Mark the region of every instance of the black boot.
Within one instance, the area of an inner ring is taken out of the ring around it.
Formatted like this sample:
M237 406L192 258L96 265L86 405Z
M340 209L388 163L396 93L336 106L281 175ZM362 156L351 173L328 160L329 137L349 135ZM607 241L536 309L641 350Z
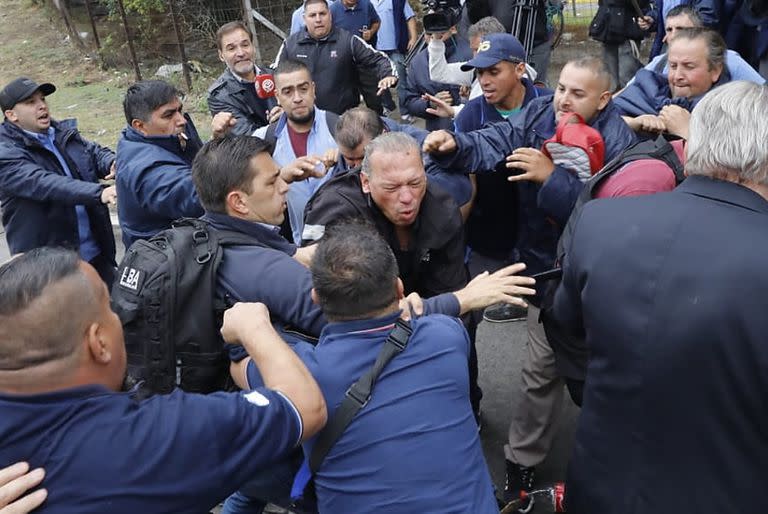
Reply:
M526 467L508 460L506 460L506 479L503 498L506 503L520 498L520 492L523 490L527 492L532 491L535 478L535 467Z

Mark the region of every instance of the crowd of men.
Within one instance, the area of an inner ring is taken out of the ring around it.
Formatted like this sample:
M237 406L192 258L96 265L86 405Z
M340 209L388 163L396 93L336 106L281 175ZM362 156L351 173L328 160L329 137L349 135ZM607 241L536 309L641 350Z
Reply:
M537 488L536 469L552 448L561 404L570 396L582 408L566 484L568 513L768 512L759 483L768 448L765 403L768 351L762 341L760 249L768 244L761 230L768 217L768 97L764 77L728 45L699 4L657 5L631 22L640 33L656 28L663 45L645 68L629 63L626 44L602 33L603 57L583 56L567 62L549 88L547 80L549 41L537 26L532 50L508 33L511 19L495 2L466 8L473 24L425 34L426 46L404 67L403 57L417 42L414 12L404 0L304 0L291 33L270 66L255 62L252 34L243 22L229 22L217 31L218 55L226 67L207 92L213 139L203 143L176 87L162 80L146 80L128 86L122 103L126 121L115 151L81 137L74 120L54 120L46 100L57 88L22 76L0 90L0 207L12 258L0 270L0 512L207 512L223 501L223 513L261 513L269 502L305 513L491 513ZM139 399L127 376L123 327L109 300L121 288L138 290L140 279L119 278L109 208L115 205L125 248L172 230L178 218L197 218L210 230L241 238L223 248L213 290L229 304L217 333L199 335L219 341L232 387L205 395L180 390ZM480 442L482 391L478 384L476 329L482 317L490 321L525 319L527 338L518 406L510 415L503 491L494 488ZM668 151L637 153L651 143Z

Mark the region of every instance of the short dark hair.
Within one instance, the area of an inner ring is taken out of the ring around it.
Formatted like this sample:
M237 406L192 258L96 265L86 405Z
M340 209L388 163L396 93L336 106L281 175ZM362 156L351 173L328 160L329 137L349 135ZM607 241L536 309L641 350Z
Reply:
M232 190L240 190L248 194L252 193L251 184L254 175L251 171L250 160L258 154L264 152L271 153L272 149L269 143L257 137L241 135L242 136L231 136L212 140L205 144L197 154L192 164L192 177L200 202L205 209L211 212L226 213L226 197Z
M334 321L364 319L379 314L397 300L397 288L398 268L392 250L372 225L358 219L346 219L330 225L326 229L324 236L319 242L310 267L315 291L321 308L328 319Z
M318 3L321 3L326 5L326 7L330 7L327 0L304 0L303 5L304 9L305 9L310 5Z
M172 85L162 80L148 80L138 82L130 86L126 92L123 102L124 113L129 126L134 119L145 122L149 121L153 112L161 106L183 96L181 92Z
M607 91L613 91L615 88L613 77L604 59L600 57L590 56L586 56L571 60L566 63L579 68L586 68L592 71L602 82Z
M223 25L217 30L215 36L216 38L217 48L222 51L222 40L224 36L237 30L243 30L248 36L251 41L254 39L252 33L248 27L243 21L235 21L229 22Z
M312 75L310 70L307 65L303 62L297 60L289 59L281 59L277 66L274 70L273 75L275 78L281 74L285 74L292 73L298 71L305 71L309 74L311 79Z
M366 107L360 106L346 111L339 118L336 124L336 128L335 139L338 145L348 149L353 149L360 145L365 138L372 140L384 132L384 124L379 115L374 111Z
M696 9L691 6L683 4L680 4L670 9L666 16L665 20L670 18L679 16L684 15L688 17L693 23L695 27L701 27L704 25L700 15Z
M95 307L95 300L87 278L80 267L81 260L75 251L60 248L39 247L16 257L0 267L0 366L0 370L17 370L70 356L74 353L83 317ZM48 288L68 279L80 280L76 294L71 293L65 297Z

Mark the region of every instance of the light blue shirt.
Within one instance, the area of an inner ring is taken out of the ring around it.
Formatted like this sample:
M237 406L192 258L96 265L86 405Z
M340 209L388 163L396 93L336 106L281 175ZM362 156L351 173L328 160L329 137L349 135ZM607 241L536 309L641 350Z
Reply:
M744 80L754 82L761 85L766 83L766 80L748 63L742 58L738 52L731 50L727 50L726 57L726 65L732 80ZM664 53L654 58L645 68L650 71L656 71L656 68L663 59L666 60L668 54ZM669 70L666 61L662 73L667 76Z
M370 0L376 10L380 18L380 26L377 35L377 40L376 49L383 51L392 51L397 49L392 0ZM407 0L404 4L404 11L405 19L407 20L413 17L414 13Z
M332 175L328 172L323 178L311 178L291 183L286 198L294 242L300 242L303 230L304 211L307 203L314 193ZM314 121L307 140L307 155L322 156L327 150L338 147L329 129L325 111L315 108ZM275 132L276 141L272 159L280 166L284 166L299 158L294 152L286 126L286 118L283 114L276 125ZM264 138L268 129L267 125L256 130L253 135L257 137Z
M90 261L101 253L100 249L94 237L92 232L88 215L84 205L76 205L75 208L78 225L79 247L79 253L81 258L86 261ZM77 180L81 180L73 176L73 175L66 161L61 154L55 144L55 130L53 126L50 126L46 134L37 133L25 130L26 133L41 143L43 147L50 151L55 155L61 166L64 172L68 177Z

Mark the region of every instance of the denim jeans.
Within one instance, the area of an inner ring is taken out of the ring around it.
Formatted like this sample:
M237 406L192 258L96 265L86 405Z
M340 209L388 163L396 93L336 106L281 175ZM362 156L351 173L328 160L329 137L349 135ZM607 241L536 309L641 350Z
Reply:
M295 474L303 459L303 454L299 448L287 457L266 467L245 484L241 488L226 499L221 514L261 514L268 503L272 503L286 508L291 502L290 495L292 482Z
M389 58L395 65L398 75L398 82L397 86L398 98L400 99L404 98L407 78L407 70L404 64L404 55L396 51L385 51ZM389 110L395 110L395 105L389 89L382 96L382 102L385 108Z

